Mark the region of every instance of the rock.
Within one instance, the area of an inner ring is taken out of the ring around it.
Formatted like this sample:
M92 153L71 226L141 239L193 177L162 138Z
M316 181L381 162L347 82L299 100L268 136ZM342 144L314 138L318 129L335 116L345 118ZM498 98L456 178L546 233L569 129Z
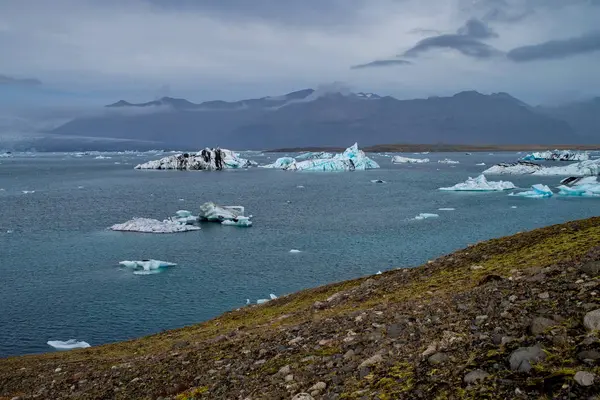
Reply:
M430 344L425 351L421 354L423 358L426 358L430 356L436 352L438 347L438 343L436 342L434 342Z
M440 364L445 362L450 358L444 353L440 352L434 354L428 358L428 362L431 364Z
M142 378L137 377L133 379L129 382L131 383L135 383L142 380L140 379Z
M550 319L542 317L535 317L532 321L529 327L531 334L536 336L541 334L550 328L556 326L556 322Z
M510 295L512 296L508 296L510 297L508 298L510 302L514 302L519 298L515 295Z
M591 331L600 330L600 309L596 309L587 313L584 318L584 325L587 329Z
M291 370L289 365L285 365L279 369L278 374L283 375L287 375L289 374Z
M313 308L316 310L322 310L326 308L327 308L327 304L323 302L319 301L317 301L313 304Z
M306 393L299 393L292 397L292 400L314 400L314 399L310 394Z
M580 268L580 270L587 275L591 277L595 277L599 275L600 273L600 261L593 261L583 264Z
M54 372L57 373L61 372L63 370L59 367L55 369Z
M543 292L539 294L538 293L538 297L541 299L549 299L550 296L548 292Z
M476 325L480 325L485 322L488 318L488 315L477 315L475 319L475 323Z
M310 393L312 397L313 396L314 397L319 395L320 393L320 391L319 390L315 390Z
M294 376L291 374L289 374L285 376L284 381L287 382L292 382L294 380Z
M324 382L320 381L315 384L309 389L311 392L314 391L320 391L324 390L327 386L328 385Z
M363 361L359 366L359 368L372 366L383 362L383 358L381 355L377 354Z
M188 347L190 345L189 341L181 340L177 340L179 341L174 342L171 348L175 350L178 349L180 349Z
M403 330L403 328L401 324L392 324L388 326L387 331L387 336L391 338L396 338L400 336Z
M483 380L491 375L482 370L474 370L465 375L464 379L463 379L465 383L470 384L477 383L477 381Z
M469 268L474 271L477 270L481 270L485 267L478 265L474 265Z
M527 373L531 370L532 366L531 363L540 362L546 358L546 353L542 349L539 344L534 346L528 347L523 347L519 348L511 353L509 360L510 368L515 371Z
M574 376L574 380L581 386L585 387L590 386L594 384L595 375L592 373L585 371L578 371Z
M354 350L350 349L344 354L343 358L347 360L347 359L351 359L355 354Z
M600 359L600 352L599 352L595 350L588 350L586 351L582 351L577 355L578 359L582 360L590 360L594 361Z
M299 336L295 338L290 340L288 343L290 345L294 345L298 343L303 340L303 338Z

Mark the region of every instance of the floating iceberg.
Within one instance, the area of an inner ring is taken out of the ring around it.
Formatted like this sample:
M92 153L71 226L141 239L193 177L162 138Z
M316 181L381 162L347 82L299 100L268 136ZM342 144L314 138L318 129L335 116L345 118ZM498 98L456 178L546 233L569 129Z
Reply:
M512 182L506 181L487 181L484 175L479 175L478 177L474 178L469 177L465 182L457 184L451 187L445 187L439 188L439 190L446 191L499 191L508 190L516 188Z
M415 217L414 216L414 220L421 220L429 218L436 218L440 216L438 214L430 213L421 213Z
M446 158L447 159L439 160L438 159L438 163L443 164L458 164L461 162L457 161L456 161Z
M285 169L291 164L295 163L296 161L294 158L290 157L282 157L277 159L274 163L269 164L260 166L260 168L281 169Z
M536 152L523 156L523 160L539 160L562 161L584 161L589 160L589 153L585 152L581 152L568 150L553 150L555 151Z
M600 197L600 184L596 177L592 177L576 178L571 177L561 181L562 185L558 187L559 191L559 195L563 196L580 197Z
M22 190L22 193L25 194L32 194L36 192L33 190Z
M342 153L326 158L311 158L303 160L299 160L288 157L279 158L275 163L264 166L262 168L280 168L285 170L306 171L349 171L379 168L377 163L366 156L364 152L358 149L357 143L347 149ZM332 154L326 153L321 154L330 156Z
M139 275L145 275L158 273L165 269L169 267L176 266L177 264L169 262L151 259L150 260L132 261L127 260L119 262L119 264L125 267L133 269L133 273Z
M196 153L181 153L169 156L156 160L137 165L135 169L180 170L216 170L229 169L246 168L256 164L246 159L239 158L236 153L230 150L217 148L213 149L207 148Z
M477 163L476 166L485 166L486 164L482 162L483 163Z
M100 159L98 160L106 159L110 159L113 157L107 156L99 155L94 158L96 159Z
M243 206L224 206L218 205L212 202L208 202L200 205L200 212L199 216L200 220L208 221L213 222L221 222L225 220L236 220L240 217L244 217L244 212L245 210Z
M116 231L123 231L147 233L174 233L192 231L200 230L200 227L182 223L172 220L168 220L160 221L155 219L145 218L134 218L124 223L112 225L109 229Z
M438 208L439 211L453 211L456 209L454 208L446 207L448 208Z
M386 181L379 179L375 179L377 180L371 180L371 183L387 183Z
M224 220L220 223L223 225L233 226L242 227L248 227L252 226L252 221L250 221L249 217L240 216L235 219L231 220Z
M539 184L532 185L531 190L523 192L509 194L512 196L517 196L529 198L548 198L553 196L553 191L546 185Z
M545 167L539 164L524 161L520 161L515 163L501 163L495 165L482 172L484 174L502 174L525 175L529 174L539 176L582 176L594 176L600 174L600 160L589 160L558 167Z
M90 344L84 341L78 341L75 339L69 339L71 340L63 341L47 341L47 344L52 347L56 349L63 350L67 350L81 348L87 348L91 347Z
M391 162L395 164L412 163L428 163L430 160L427 158L420 159L416 158L411 158L400 156L394 156L391 161Z
M301 253L301 251L296 249L292 249L288 252L291 253Z
M171 221L186 225L193 225L197 223L198 221L198 217L193 215L190 211L186 210L178 210L175 216L171 217Z
M327 152L307 152L296 156L296 160L302 161L306 160L317 159L327 159L332 158L335 156L331 153Z

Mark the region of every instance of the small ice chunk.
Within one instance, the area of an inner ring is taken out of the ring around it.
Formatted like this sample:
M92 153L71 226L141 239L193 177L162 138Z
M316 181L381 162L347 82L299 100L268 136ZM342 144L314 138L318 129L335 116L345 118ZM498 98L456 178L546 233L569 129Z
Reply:
M110 159L113 157L100 155L98 156L96 156L95 159Z
M536 184L531 186L531 190L523 192L509 194L512 196L517 196L529 198L548 198L553 196L553 191L546 185L540 184Z
M183 218L192 216L192 214L190 211L186 210L179 210L175 213L177 217Z
M375 179L377 180L371 180L371 183L387 183L386 181L379 179Z
M454 208L446 207L448 208L438 208L439 211L453 211L456 209Z
M461 162L457 161L456 161L446 158L447 159L439 160L438 159L438 163L443 164L458 164Z
M421 213L415 217L414 216L414 220L421 220L429 218L436 218L440 216L438 214L430 213Z
M486 164L482 162L483 163L477 163L476 166L485 166Z
M271 300L269 299L258 299L256 303L260 305L261 304L267 303L267 302Z
M244 207L240 206L224 206L218 205L212 202L208 202L200 205L200 219L213 222L221 222L225 220L235 220L239 217L244 215Z
M78 186L78 189L82 189L85 187L83 186Z
M299 189L303 189L306 187L302 185L298 185L297 188Z
M518 207L516 206L511 206L511 209L515 209Z
M13 230L7 230L6 233L9 234L13 233Z
M395 164L414 163L429 163L430 160L427 158L420 159L418 158L412 158L400 156L394 156L391 160L391 162Z
M277 296L275 294L271 294L269 295L271 300L277 299Z
M455 185L451 187L445 187L439 188L439 190L446 191L500 191L512 189L516 188L512 182L506 181L488 181L483 174L475 178L469 177L464 183L460 183Z
M230 226L244 227L248 227L252 226L252 221L250 221L249 217L238 216L237 219L231 220L224 220L220 223L223 225Z
M381 275L382 273L382 271L379 271L375 274L377 275Z
M63 350L67 350L81 348L87 348L91 347L90 344L84 341L79 341L75 339L70 339L66 341L58 341L60 340L52 341L47 341L48 345L56 349Z
M246 305L250 305L251 304L250 299L246 299Z
M200 230L200 227L196 226L183 224L176 221L170 220L159 221L159 220L147 218L134 218L124 223L112 225L109 229L116 231L122 231L146 233L172 233L192 231Z
M300 253L301 251L296 249L292 249L288 252L291 253Z
M33 190L22 190L22 193L25 194L31 194L36 192Z

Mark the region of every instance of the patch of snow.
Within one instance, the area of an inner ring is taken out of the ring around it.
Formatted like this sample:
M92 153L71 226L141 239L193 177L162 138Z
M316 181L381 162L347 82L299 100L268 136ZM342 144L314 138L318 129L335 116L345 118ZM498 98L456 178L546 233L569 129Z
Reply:
M548 198L553 196L553 191L546 185L539 184L532 185L531 190L523 192L509 194L512 196L517 196L529 198Z
M394 156L391 161L391 162L395 164L412 163L427 163L431 161L427 158L421 159L415 158L411 158L400 156Z
M66 341L47 341L48 345L56 349L63 350L67 350L81 348L87 348L91 347L90 344L84 341L79 341L75 339L70 339Z
M159 220L147 218L134 218L124 223L112 225L109 229L116 231L122 231L146 233L174 233L192 231L200 230L200 227L191 225L183 224L176 221L170 220L159 221Z
M446 191L500 191L514 189L516 188L512 182L506 181L487 181L484 175L479 175L478 177L474 178L469 177L465 182L457 184L451 187L445 187L439 188L439 190Z
M414 216L414 220L421 220L429 218L436 218L440 216L438 214L430 213L421 213L415 217Z

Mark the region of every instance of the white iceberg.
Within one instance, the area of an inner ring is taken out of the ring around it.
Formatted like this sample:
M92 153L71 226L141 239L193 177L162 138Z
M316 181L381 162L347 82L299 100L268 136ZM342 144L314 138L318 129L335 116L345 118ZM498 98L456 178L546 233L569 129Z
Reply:
M110 159L113 157L107 156L99 155L94 158L96 159L100 159L98 160L106 159Z
M438 159L438 163L443 164L458 164L461 162L457 161L456 161L446 158L447 159L439 160Z
M250 221L249 217L240 216L235 219L231 220L224 220L220 223L223 225L233 226L242 227L248 227L252 226L252 221Z
M483 163L477 163L476 166L485 166L486 164L482 162Z
M212 202L208 202L200 205L200 210L199 219L201 220L213 222L221 222L225 220L236 220L240 217L244 217L244 212L245 210L243 206L224 206L218 205Z
M332 158L335 156L331 153L327 152L307 152L294 157L297 158L295 159L300 161L314 159L327 159Z
M272 294L269 295L271 300L277 299L278 297L274 294L270 293Z
M32 194L36 192L33 190L22 190L22 193L25 194Z
M228 169L247 168L256 164L246 159L239 158L236 153L230 150L217 148L213 149L207 148L196 153L179 153L156 160L137 165L135 169L177 170L217 170Z
M66 341L47 341L48 345L56 349L63 350L67 350L81 348L87 348L91 347L90 344L84 341L79 341L75 339L70 339Z
M438 208L439 211L453 211L456 209L454 208L447 207L445 208Z
M270 299L258 299L256 303L259 305L262 304L266 303L270 301Z
M288 252L291 253L301 253L301 251L296 249L292 249Z
M561 181L562 185L558 187L559 191L559 195L563 196L578 197L600 197L600 184L596 177L575 178L571 177Z
M497 164L483 171L483 174L489 175L494 174L533 175L540 176L571 176L575 177L588 176L595 176L600 174L600 160L589 160L558 167L545 167L539 164L524 161L520 161L515 163L503 163Z
M585 152L581 152L568 150L555 150L553 151L535 152L528 154L523 157L523 160L538 160L561 161L584 161L589 160L589 153Z
M379 168L379 165L374 161L367 157L363 151L359 149L356 142L354 145L348 148L342 153L329 158L308 159L303 161L297 160L282 168L286 170L305 171L346 171L363 170Z
M440 216L438 214L430 213L421 213L415 217L414 216L414 220L421 220L429 218L436 218Z
M169 262L151 259L148 260L134 261L125 260L118 263L125 267L133 269L133 273L139 275L145 275L158 273L165 269L169 267L176 266L177 264Z
M515 193L511 193L510 196L517 196L529 198L548 198L553 196L553 191L546 185L540 184L536 184L531 186L531 190L523 192Z
M279 158L273 163L265 165L259 166L260 168L279 169L285 169L291 164L296 162L296 159L295 159L291 157L282 157L280 158Z
M512 182L506 181L487 181L484 175L479 175L478 177L474 178L469 177L465 182L457 184L451 187L445 187L439 188L439 190L446 191L500 191L514 189L516 188Z
M391 161L391 162L395 164L412 163L428 163L430 160L427 158L420 159L416 158L412 158L400 156L394 156Z
M160 221L155 219L147 218L134 218L124 223L112 225L109 229L116 231L141 232L142 233L174 233L192 231L200 230L200 227L186 224L171 220Z

